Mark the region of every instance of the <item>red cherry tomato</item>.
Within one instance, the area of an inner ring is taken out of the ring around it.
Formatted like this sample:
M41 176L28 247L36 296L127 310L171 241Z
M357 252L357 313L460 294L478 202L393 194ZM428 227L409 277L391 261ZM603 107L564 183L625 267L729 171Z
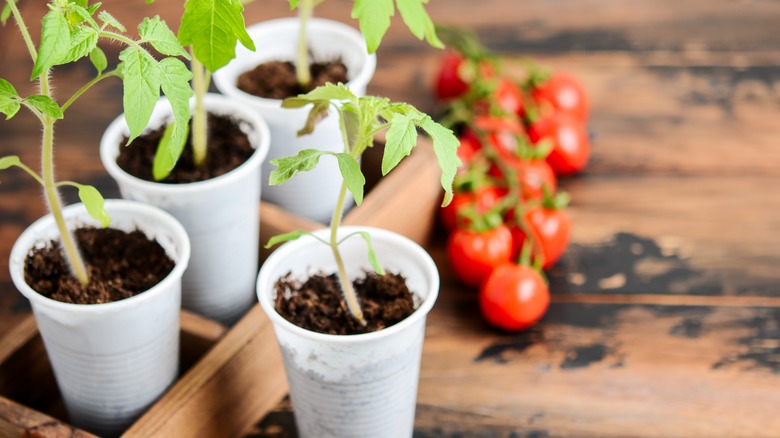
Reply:
M457 228L457 215L459 210L468 205L473 205L477 213L482 214L487 212L498 203L502 196L500 189L490 185L481 187L473 192L465 192L455 193L451 202L440 210L440 219L446 230L451 231Z
M539 273L530 267L508 263L495 268L480 288L479 301L482 314L489 323L505 330L513 331L522 330L532 326L543 317L549 305L550 297L548 287Z
M508 262L512 254L512 234L506 225L502 224L497 227L483 232L476 232L460 229L451 234L448 242L447 249L449 260L455 274L464 284L471 286L478 286L491 272L497 266Z
M479 144L472 139L468 137L463 136L459 138L460 144L457 150L457 155L461 162L462 163L458 170L459 172L466 170L473 157L477 152L480 148Z
M563 113L570 114L584 124L588 120L589 104L588 97L583 87L578 79L569 73L559 71L552 74L549 79L532 90L532 97L539 107L551 106L555 113Z
M544 195L544 188L545 186L549 193L555 193L557 186L557 180L554 172L551 166L543 159L533 159L531 160L514 160L511 165L515 168L519 175L520 182L523 198L524 200L543 199Z
M443 100L455 98L461 96L468 90L468 84L460 77L460 70L465 60L461 55L455 52L448 51L443 56L441 62L439 72L436 78L435 90L436 96L439 100Z
M569 175L581 171L587 164L590 154L590 145L587 132L584 125L579 121L566 114L555 114L545 117L532 124L528 130L529 139L535 144L545 138L551 139L553 145L552 150L546 159L557 175Z
M523 115L524 110L524 97L522 92L519 87L509 80L504 78L499 79L493 98L495 102L501 110L509 114Z
M559 260L564 253L569 243L571 231L571 220L564 210L539 207L534 207L527 210L524 215L525 222L538 243L544 258L543 269L549 269ZM516 253L520 251L524 242L527 238L526 233L518 226L513 226L512 231ZM533 251L538 251L536 246Z
M473 125L475 129L482 132L486 137L497 153L504 159L513 159L516 155L518 145L518 141L517 137L524 134L524 129L518 118L487 115L478 115L474 117Z

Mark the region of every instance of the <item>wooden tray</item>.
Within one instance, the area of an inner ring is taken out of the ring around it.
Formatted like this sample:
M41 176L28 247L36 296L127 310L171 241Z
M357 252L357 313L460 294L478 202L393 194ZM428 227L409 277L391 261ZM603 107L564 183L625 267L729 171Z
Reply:
M255 422L266 415L287 394L287 383L272 327L259 305L255 305L230 331L218 323L182 311L182 378L125 433L123 437L180 436L237 436L251 429ZM0 340L0 436L89 437L93 435L67 424L65 412L34 320L31 316ZM344 219L344 224L377 226L397 232L423 244L429 239L441 192L438 167L429 142L423 138L419 148L390 174L377 184L382 148L373 148L364 156L363 167L367 177L367 194L362 205L351 210ZM261 242L265 242L270 236L295 229L318 229L325 225L297 217L273 205L260 203ZM261 261L270 252L260 248Z

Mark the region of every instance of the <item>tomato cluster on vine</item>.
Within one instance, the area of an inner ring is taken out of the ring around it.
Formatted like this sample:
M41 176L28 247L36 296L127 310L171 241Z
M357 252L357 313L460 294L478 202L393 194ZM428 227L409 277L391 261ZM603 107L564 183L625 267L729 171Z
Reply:
M563 255L570 239L571 221L565 209L570 197L558 189L558 178L578 173L584 169L589 159L590 147L586 123L589 112L588 96L581 84L573 75L560 71L551 72L526 61L523 75L518 79L503 73L498 59L462 30L445 31L442 35L450 47L441 60L435 86L436 98L442 109L439 121L457 131L461 143L457 153L463 163L455 180L455 194L452 202L440 211L441 223L449 233L447 248L448 258L455 274L464 284L480 288L479 299L481 312L489 323L506 330L520 330L530 327L543 317L551 299L543 271L552 267Z

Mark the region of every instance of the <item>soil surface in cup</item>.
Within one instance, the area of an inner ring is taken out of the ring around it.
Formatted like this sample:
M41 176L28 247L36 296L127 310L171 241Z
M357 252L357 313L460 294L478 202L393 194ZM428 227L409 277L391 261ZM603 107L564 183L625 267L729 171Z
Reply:
M249 159L255 151L246 135L240 128L238 122L227 116L209 114L207 120L208 128L207 151L206 159L202 166L195 166L194 161L190 136L187 141L185 148L179 161L169 176L160 182L163 183L180 184L207 180L225 174L238 167ZM128 147L121 146L120 153L117 159L117 164L126 172L136 177L149 181L154 181L152 170L153 162L157 147L164 132L165 126L138 136ZM124 138L122 145L126 144L127 138Z
M312 331L326 334L347 335L374 332L393 325L403 320L412 314L420 301L407 287L405 278L398 274L387 273L384 277L368 271L365 276L354 280L353 284L367 323L365 327L355 320L348 311L336 274L327 275L319 273L311 276L302 283L288 275L279 279L275 285L275 308L278 313L293 324Z
M149 289L159 283L172 271L174 264L156 240L150 240L140 231L126 232L114 229L81 228L74 231L74 236L79 246L90 277L89 285L84 286L72 275L60 245L53 241L43 248L33 249L25 259L25 280L32 289L49 298L67 303L84 304L96 304L117 301L134 296Z
M244 92L263 98L278 99L284 99L308 92L319 86L329 83L347 83L348 79L346 66L341 60L325 62L315 62L310 65L311 81L307 88L301 87L298 83L293 63L288 61L268 61L257 66L253 69L242 73L237 79L237 87Z

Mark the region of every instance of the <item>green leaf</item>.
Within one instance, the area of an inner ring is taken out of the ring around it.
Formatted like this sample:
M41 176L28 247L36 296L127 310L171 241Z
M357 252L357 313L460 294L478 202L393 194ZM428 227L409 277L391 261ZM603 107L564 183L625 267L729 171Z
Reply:
M189 101L194 94L189 82L192 78L192 73L183 62L175 58L164 58L159 64L161 75L161 84L162 90L169 99L174 117L171 139L168 144L169 155L171 160L169 172L178 161L185 146L189 129L189 123L191 116Z
M345 182L349 191L353 194L356 204L359 205L362 203L364 192L364 187L366 182L365 178L360 169L360 165L355 158L346 153L338 153L336 156L339 168Z
M309 112L304 126L296 132L297 136L301 136L309 134L313 132L317 123L318 123L327 116L329 108L329 101L316 101Z
M100 8L102 4L101 2L98 2L94 4L87 7L86 8L87 12L91 15L92 15Z
M24 99L23 103L38 110L47 115L56 119L62 119L64 116L60 107L51 97L44 95L33 95Z
M174 123L169 123L166 127L155 154L152 171L155 181L160 181L168 177L178 161L186 143L186 136L189 130L189 124L184 125L187 132L184 136L184 140L180 146L170 144L172 135L175 129ZM175 149L178 149L178 154L174 157L171 152Z
M35 62L31 76L31 80L38 78L44 71L55 65L66 56L71 48L70 35L70 31L66 17L62 10L55 9L51 9L44 17L42 21L42 30L40 46L38 50L38 55Z
M182 45L192 45L194 55L209 71L213 72L224 66L235 57L235 49L237 41L250 50L255 50L254 43L246 31L242 13L244 8L239 0L187 0L185 4L185 12L182 17L178 37Z
M5 170L13 166L20 166L21 164L19 157L14 155L15 156L7 156L0 158L0 170Z
M331 101L337 100L335 101L347 100L355 102L358 100L357 96L342 83L337 84L329 83L324 84L303 95L300 95L292 99L301 99L313 102L322 100Z
M385 148L382 161L382 175L385 175L398 165L401 160L409 155L416 144L417 136L417 130L409 115L395 114L390 121L386 137Z
M90 26L80 25L73 29L70 35L71 41L71 46L67 53L59 60L55 63L58 65L76 61L88 55L97 47L98 37L98 31Z
M127 32L125 26L121 24L118 20L109 13L105 11L101 11L98 15L98 19L106 25L115 29L123 33Z
M454 178L457 170L462 164L457 155L457 149L460 143L457 138L451 130L446 128L434 121L429 116L425 116L421 122L421 128L433 139L433 148L442 172L441 177L441 184L445 191L444 201L441 206L446 206L451 202L453 195L452 191Z
M0 79L0 113L5 114L7 120L12 118L19 110L21 106L19 101L20 99L17 91L9 82L3 79Z
M190 56L182 46L177 38L167 25L158 15L152 18L144 18L143 22L138 27L139 34L141 43L149 43L161 54L169 56L180 56L190 60Z
M104 207L104 198L94 186L77 184L78 194L80 199L85 206L90 216L99 221L104 228L110 224L111 219Z
M10 16L12 11L11 10L10 5L7 1L2 10L2 12L0 12L0 23L4 26L7 22ZM13 0L7 0L10 1L15 1Z
M119 67L123 81L123 103L126 121L130 130L130 137L127 144L140 135L147 125L160 94L161 78L161 70L154 59L149 55L138 48L128 47L120 53L119 58L122 62Z
M371 237L369 233L364 231L359 231L361 232L357 232L365 241L367 245L368 249L368 256L369 262L374 270L378 275L385 275L385 271L381 266L378 260L377 256L373 247Z
M294 231L278 235L271 237L264 247L267 249L277 244L284 242L295 240L299 238L304 235L310 234L312 233L302 230L296 230Z
M352 105L346 104L341 109L340 115L343 121L349 145L349 150L353 151L360 135L360 121L357 113Z
M106 55L100 47L96 46L90 53L90 60L100 75L106 68L108 64Z
M359 24L360 30L366 41L368 52L373 53L378 49L383 37L390 26L390 20L394 13L394 9L393 0L355 0L351 14L351 17L359 20Z
M301 151L295 156L276 159L269 162L278 167L271 172L269 179L269 185L280 185L299 173L310 171L315 168L321 156L329 153L313 149L306 149Z
M436 35L435 25L425 10L423 5L428 0L396 0L397 6L402 18L414 36L421 40L426 39L431 46L438 48L444 48L443 44Z
M69 0L69 2L78 6L85 8L89 5L88 4L87 0Z
M298 5L300 0L289 0L290 10L291 11L292 11L297 8Z

